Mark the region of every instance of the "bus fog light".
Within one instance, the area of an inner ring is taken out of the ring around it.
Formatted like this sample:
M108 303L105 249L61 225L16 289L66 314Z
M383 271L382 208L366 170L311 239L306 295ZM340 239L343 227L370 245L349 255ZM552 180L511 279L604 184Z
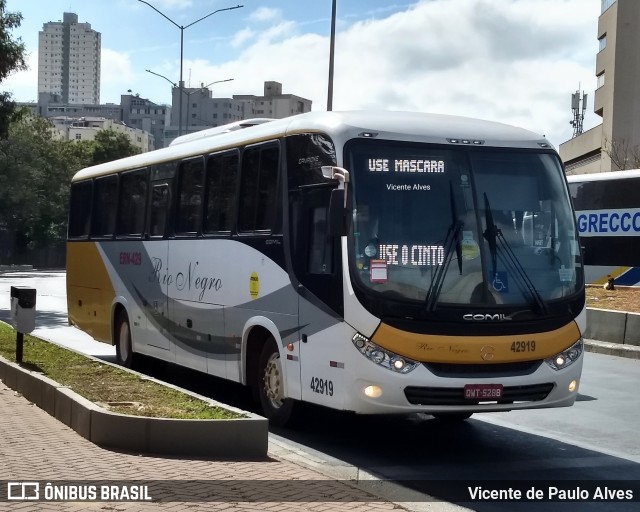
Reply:
M577 382L576 380L572 380L569 385L568 388L570 392L574 392L577 388Z
M371 385L369 386L368 386L364 389L364 393L367 397L372 398L378 398L383 395L382 394L382 390L379 386Z
M360 353L375 364L397 373L406 374L415 369L420 363L394 353L377 345L361 334L357 333L351 338L354 345Z
M568 348L560 353L553 356L551 358L545 359L545 362L553 369L557 371L566 368L578 360L584 349L582 337L578 341Z

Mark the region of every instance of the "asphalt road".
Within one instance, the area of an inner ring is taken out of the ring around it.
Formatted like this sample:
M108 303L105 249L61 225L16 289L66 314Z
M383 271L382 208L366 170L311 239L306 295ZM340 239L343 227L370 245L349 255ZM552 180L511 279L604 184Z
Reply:
M298 424L293 428L271 430L270 442L281 443L319 467L333 467L337 472L355 468L413 489L481 511L543 510L580 511L623 511L640 509L640 361L587 352L578 400L573 407L475 415L468 421L452 425L443 424L426 415L391 417L362 417L309 406L302 407ZM114 348L95 342L67 324L64 273L0 273L0 320L9 320L9 286L26 285L38 289L36 335L107 360L114 360ZM256 411L250 395L244 387L181 368L143 361L142 371L228 404ZM507 488L511 485L541 488L547 497L554 487L567 492L565 500L551 503L498 502L494 501L468 502L466 484ZM593 499L593 485L633 491L635 501L602 501ZM591 495L585 502L570 497L586 491Z

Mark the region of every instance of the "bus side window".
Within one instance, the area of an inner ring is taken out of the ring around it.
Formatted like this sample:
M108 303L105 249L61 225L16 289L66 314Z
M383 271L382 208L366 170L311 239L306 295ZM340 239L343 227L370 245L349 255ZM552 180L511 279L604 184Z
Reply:
M272 229L274 225L277 200L279 159L279 148L273 145L263 147L253 147L245 150L242 161L238 231L255 231Z
M178 195L178 206L176 224L176 233L185 234L195 234L199 231L202 206L204 167L203 158L199 158L184 162L180 165Z
M134 171L122 174L120 184L119 204L117 220L117 234L127 236L140 236L144 230L145 211L147 202L147 193L148 185L146 169Z
M205 190L206 196L203 232L208 234L212 233L227 232L231 231L235 202L239 159L237 153L222 155L214 155L210 157L207 164Z
M151 203L149 235L155 237L164 236L166 231L167 221L169 215L170 201L170 188L168 182L153 186L152 192Z
M115 232L118 192L118 176L114 175L96 179L94 189L94 204L92 216L91 235L97 237L111 237Z
M69 218L68 233L69 238L86 238L89 234L93 188L93 182L90 180L80 182L76 182L71 185L70 210Z
M311 274L329 274L333 273L333 237L329 236L328 231L328 209L325 205L313 209L310 213L309 218L310 222L309 231L309 255L307 272Z

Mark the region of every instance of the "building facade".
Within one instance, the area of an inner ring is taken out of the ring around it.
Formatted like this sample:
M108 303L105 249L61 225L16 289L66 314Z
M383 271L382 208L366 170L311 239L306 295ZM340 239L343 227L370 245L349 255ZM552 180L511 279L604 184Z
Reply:
M282 84L274 81L266 81L264 84L264 96L244 95L234 95L232 99L244 101L248 104L247 111L247 117L254 118L270 118L279 119L294 115L311 111L312 101L292 94L282 94Z
M38 103L28 102L17 102L17 106L26 108L35 115L47 118L58 116L84 117L88 116L99 117L104 117L116 120L121 120L120 105L111 103L99 105L95 104L71 104L63 102L60 95L51 93L40 93L38 99Z
M100 70L101 34L91 29L90 23L79 23L77 13L64 13L62 21L45 23L39 35L38 74L38 93L51 93L59 95L62 103L71 104L100 104Z
M137 94L128 94L126 95L121 95L120 112L119 120L131 127L145 131L151 134L153 138L153 144L156 149L163 147L164 131L167 126L169 126L172 113L171 106L156 104L148 99L142 98Z
M78 117L58 116L49 118L62 138L66 140L94 140L97 133L101 130L111 130L126 134L134 146L140 149L141 152L146 152L154 149L153 144L153 138L148 132L127 126L121 122L110 119L99 117Z
M292 94L282 94L282 83L267 80L264 84L264 96L246 95L234 95L230 98L214 98L210 89L204 85L199 88L182 88L182 116L180 116L180 98L181 90L178 86L172 89L171 125L165 128L164 141L165 147L178 136L250 118L282 118L297 114L311 111L312 101Z
M596 59L597 87L594 100L594 112L602 117L602 123L588 131L562 144L559 149L568 174L580 174L598 172L605 172L640 167L640 66L640 2L636 0L601 0L601 14L598 21L598 33L599 49Z
M171 127L180 128L183 134L207 128L214 127L240 120L245 119L245 102L229 98L213 98L211 90L203 85L198 88L182 88L182 117L180 121L180 99L181 89L177 87L172 87Z

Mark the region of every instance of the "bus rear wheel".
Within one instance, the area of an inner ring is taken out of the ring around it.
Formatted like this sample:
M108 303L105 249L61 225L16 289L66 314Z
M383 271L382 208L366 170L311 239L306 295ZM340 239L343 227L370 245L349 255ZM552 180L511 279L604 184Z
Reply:
M259 399L264 416L269 420L270 424L277 426L283 426L291 419L294 406L294 401L284 397L284 390L283 369L279 351L275 341L272 337L264 346L261 352L259 360L257 386Z
M116 335L116 357L117 363L126 368L132 368L134 361L134 354L132 349L131 332L128 317L126 313L123 312L118 315L117 320L115 333Z

